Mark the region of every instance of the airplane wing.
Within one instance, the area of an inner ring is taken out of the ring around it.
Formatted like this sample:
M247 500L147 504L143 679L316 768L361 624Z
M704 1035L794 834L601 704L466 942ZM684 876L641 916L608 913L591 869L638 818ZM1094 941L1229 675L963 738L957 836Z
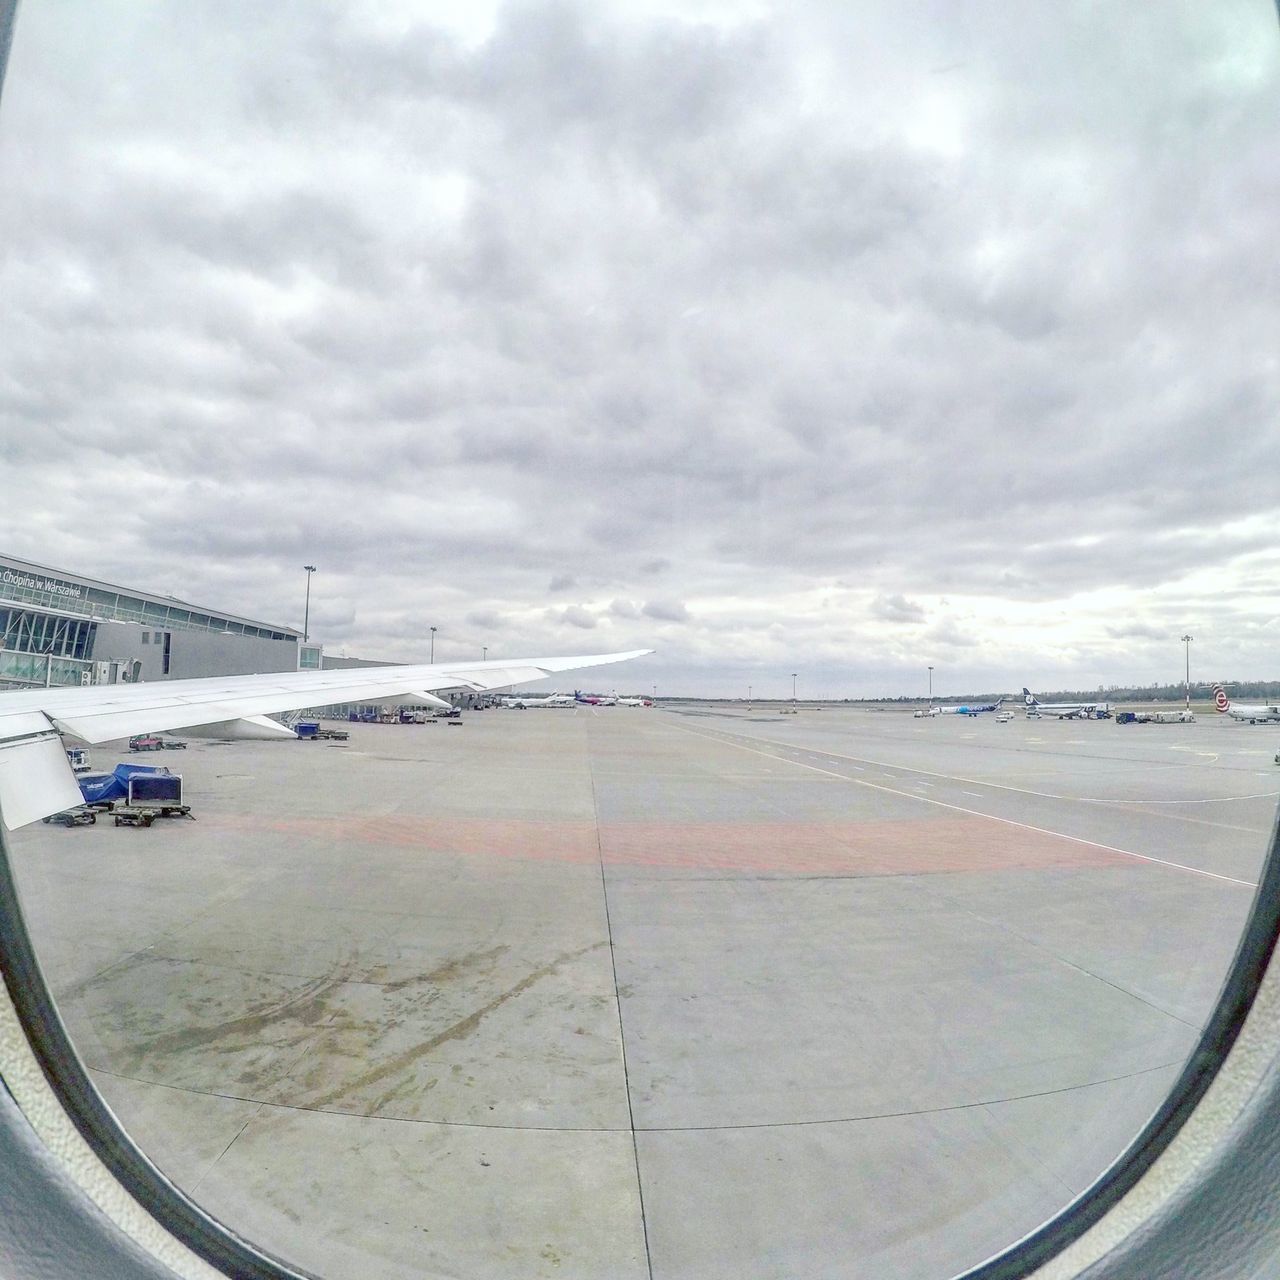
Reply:
M343 703L370 703L397 697L434 697L435 692L452 689L487 690L544 678L555 673L633 659L653 651L641 650L620 653L289 672L95 686L0 691L0 816L9 830L80 803L83 799L65 758L62 736L93 744L141 733L210 726L226 737L292 736L291 732L267 717L272 713Z

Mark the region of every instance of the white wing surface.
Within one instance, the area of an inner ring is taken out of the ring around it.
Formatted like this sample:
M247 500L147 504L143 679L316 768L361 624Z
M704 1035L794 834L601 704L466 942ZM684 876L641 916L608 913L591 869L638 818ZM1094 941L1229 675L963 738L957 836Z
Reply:
M97 686L0 691L0 816L9 830L81 802L81 796L60 745L61 736L95 745L141 733L216 725L229 736L262 736L273 731L262 719L272 713L343 703L369 703L459 689L482 691L540 679L556 673L633 659L653 651L641 650L621 653L291 672Z

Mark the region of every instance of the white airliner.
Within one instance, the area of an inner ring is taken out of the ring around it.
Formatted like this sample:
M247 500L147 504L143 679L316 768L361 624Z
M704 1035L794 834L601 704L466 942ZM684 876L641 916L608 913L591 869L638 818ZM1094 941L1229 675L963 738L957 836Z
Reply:
M619 697L617 700L617 705L631 707L648 707L653 705L651 700L640 697Z
M1216 711L1238 721L1246 720L1251 723L1264 723L1280 721L1280 704L1243 704L1233 702L1226 693L1221 684L1215 684L1213 688Z
M1106 718L1112 714L1113 709L1110 703L1100 700L1091 702L1073 703L1042 703L1024 686L1023 693L1027 716L1053 716L1060 719L1093 718Z
M574 708L578 704L573 696L555 693L544 697L520 695L501 698L502 706L514 709L543 708Z
M437 704L436 690L461 689L480 692L540 679L560 672L633 659L653 651L643 650L611 654L360 668L331 671L306 671L99 686L48 688L0 692L0 816L10 830L81 803L82 797L62 741L93 745L145 732L161 733L182 728L192 735L225 738L293 738L294 732L271 718L269 714L322 705L373 702L410 697L419 702Z
M973 717L985 713L998 712L1004 700L1002 697L993 703L983 704L965 704L941 706L936 704L928 709L929 716L954 714Z

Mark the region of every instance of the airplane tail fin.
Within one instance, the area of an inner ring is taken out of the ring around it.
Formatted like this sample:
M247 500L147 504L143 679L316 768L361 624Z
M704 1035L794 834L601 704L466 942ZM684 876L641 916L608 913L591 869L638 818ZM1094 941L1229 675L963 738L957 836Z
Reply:
M1213 686L1215 708L1218 713L1226 713L1230 707L1230 700L1228 696L1220 683L1215 683Z
M1038 700L1025 686L1023 689L1024 702L1029 707L1038 705Z

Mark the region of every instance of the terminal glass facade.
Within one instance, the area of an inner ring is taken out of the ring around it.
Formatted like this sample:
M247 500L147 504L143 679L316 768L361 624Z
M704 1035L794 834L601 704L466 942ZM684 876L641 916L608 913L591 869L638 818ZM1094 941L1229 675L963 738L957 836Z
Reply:
M93 618L144 624L160 629L202 630L279 640L296 639L297 632L269 626L229 615L202 611L176 599L147 596L118 589L108 584L68 577L35 565L0 558L0 599L20 604L26 603Z
M9 607L0 607L0 649L88 660L92 652L97 625L95 621Z

